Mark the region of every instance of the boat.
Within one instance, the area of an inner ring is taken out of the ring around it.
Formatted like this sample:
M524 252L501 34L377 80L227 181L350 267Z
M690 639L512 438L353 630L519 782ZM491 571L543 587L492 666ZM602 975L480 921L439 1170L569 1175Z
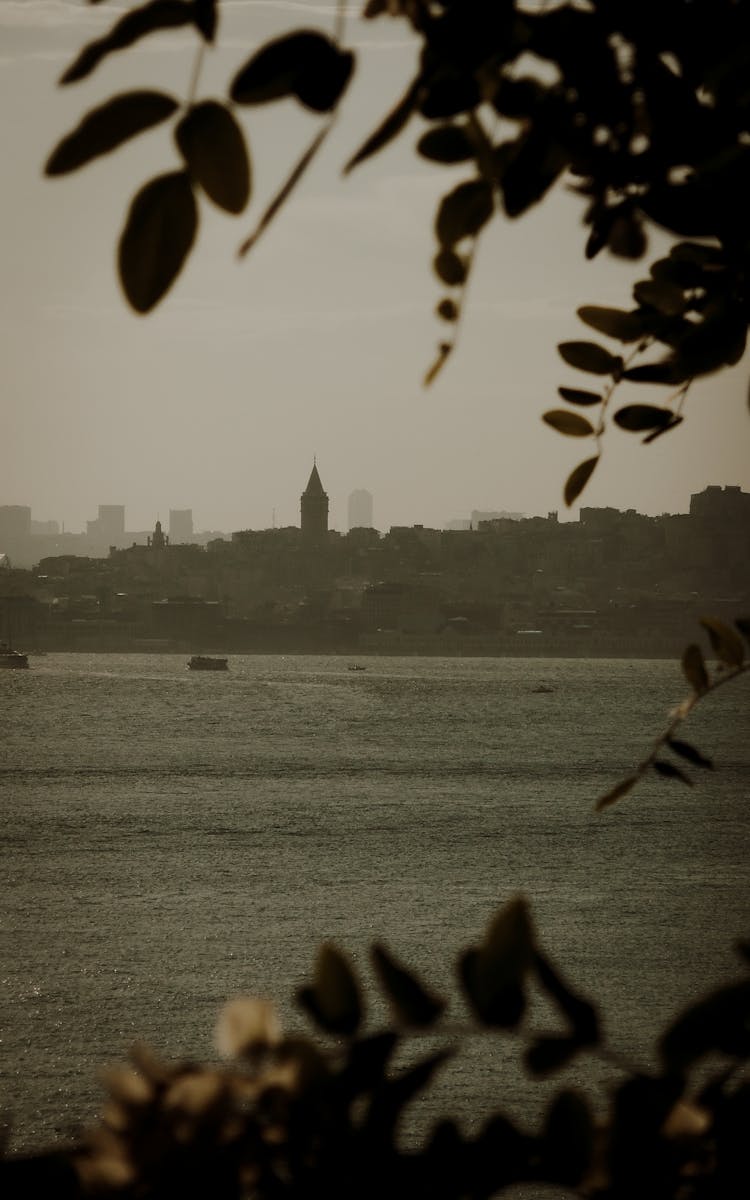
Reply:
M532 692L538 694L550 694L554 692L554 688L546 684L543 683L536 686L532 689Z
M198 655L194 655L189 660L187 666L189 670L203 670L207 671L228 670L228 660L225 658L220 658Z
M367 669L365 666L358 664L352 664L347 667L348 670L353 672L364 671Z
M8 642L0 642L0 669L27 669L29 666L27 655L12 649Z

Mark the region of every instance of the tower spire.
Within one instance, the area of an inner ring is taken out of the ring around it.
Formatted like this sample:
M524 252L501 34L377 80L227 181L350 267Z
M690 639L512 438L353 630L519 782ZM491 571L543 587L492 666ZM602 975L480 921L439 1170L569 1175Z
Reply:
M304 539L310 541L324 541L328 531L329 498L323 487L317 468L316 456L314 455L313 467L306 487L300 498L301 529Z

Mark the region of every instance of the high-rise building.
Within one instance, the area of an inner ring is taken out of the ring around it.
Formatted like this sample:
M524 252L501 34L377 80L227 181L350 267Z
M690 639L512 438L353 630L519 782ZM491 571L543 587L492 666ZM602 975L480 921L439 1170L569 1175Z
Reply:
M169 540L172 545L190 543L193 537L193 518L191 509L184 510L169 510Z
M0 509L0 540L4 541L29 536L31 531L31 508L27 506L13 505L2 505Z
M55 520L40 521L32 519L30 531L32 535L39 536L58 536L60 532L59 522Z
M123 544L125 532L125 505L98 505L98 516L96 520L87 522L87 536L98 543L106 546Z
M304 539L313 542L325 540L328 529L328 519L329 499L323 488L315 461L305 490L300 497L301 531Z
M350 494L348 500L348 530L355 528L373 528L373 498L370 492L363 489L357 489Z

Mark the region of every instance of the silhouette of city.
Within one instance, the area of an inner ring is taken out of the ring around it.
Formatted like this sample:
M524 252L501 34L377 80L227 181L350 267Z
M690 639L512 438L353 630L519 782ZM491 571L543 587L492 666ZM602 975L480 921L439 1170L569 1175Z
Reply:
M691 497L689 512L655 517L609 508L581 507L578 521L559 522L556 511L544 517L474 511L470 518L448 521L444 529L395 525L383 534L373 527L373 495L361 488L349 495L346 534L329 529L329 500L315 461L300 499L300 526L196 534L191 509L170 509L167 534L158 518L152 530L128 532L123 505L101 505L83 534L64 533L55 522L34 522L29 506L0 505L0 637L31 648L70 651L147 651L322 652L630 656L678 654L690 622L709 612L727 616L750 607L750 568L746 552L750 530L750 495L736 486L711 486Z

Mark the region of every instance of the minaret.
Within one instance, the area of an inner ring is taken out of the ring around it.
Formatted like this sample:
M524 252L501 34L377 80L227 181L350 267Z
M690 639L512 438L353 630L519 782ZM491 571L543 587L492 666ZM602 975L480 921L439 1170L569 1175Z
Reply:
M320 542L325 541L328 530L328 514L329 502L328 497L323 488L315 461L305 490L302 494L300 500L301 522L301 530L303 538L310 542Z

